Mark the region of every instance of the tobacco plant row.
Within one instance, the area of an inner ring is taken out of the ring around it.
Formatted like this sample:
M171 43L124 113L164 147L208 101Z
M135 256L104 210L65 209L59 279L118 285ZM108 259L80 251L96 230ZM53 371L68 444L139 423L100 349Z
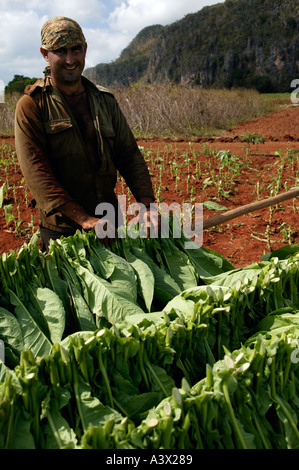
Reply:
M111 249L105 248L93 233L77 233L73 236L52 242L49 254L41 253L34 242L23 246L18 254L11 252L2 256L0 266L2 283L0 293L0 337L5 345L5 362L0 369L0 448L166 449L253 448L299 448L298 415L298 383L299 299L298 295L299 261L299 246L288 246L243 269L236 269L218 253L195 246L185 248L186 237L165 239L119 238Z

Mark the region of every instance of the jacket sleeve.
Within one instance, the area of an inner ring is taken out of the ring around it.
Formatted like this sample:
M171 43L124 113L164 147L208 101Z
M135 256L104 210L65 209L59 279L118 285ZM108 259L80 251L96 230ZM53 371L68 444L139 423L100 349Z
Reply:
M21 97L16 106L15 119L15 137L16 151L20 166L26 182L40 210L47 216L55 213L58 207L72 200L70 196L63 188L54 175L47 154L47 141L45 132L43 127L38 104L31 96L25 94Z
M116 132L115 153L115 163L118 170L125 180L137 201L144 197L149 197L155 200L151 179L147 165L140 151L136 141L123 113L120 108L116 100L114 102L114 127Z

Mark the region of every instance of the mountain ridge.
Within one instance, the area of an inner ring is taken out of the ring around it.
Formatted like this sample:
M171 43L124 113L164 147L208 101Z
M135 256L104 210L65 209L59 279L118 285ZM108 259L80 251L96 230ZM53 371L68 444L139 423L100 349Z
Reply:
M161 82L172 82L190 86L230 88L235 87L255 88L262 92L281 92L290 91L291 80L299 76L299 6L297 0L227 0L223 3L205 7L196 13L188 14L183 18L167 26L157 25L148 26L140 31L115 61L108 64L100 64L85 70L84 75L95 83L104 86L127 85L141 81L146 83Z

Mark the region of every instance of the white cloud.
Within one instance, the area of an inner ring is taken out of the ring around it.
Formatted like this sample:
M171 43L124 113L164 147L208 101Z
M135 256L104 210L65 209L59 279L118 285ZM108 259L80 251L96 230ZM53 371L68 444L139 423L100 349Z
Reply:
M128 33L127 35L117 31L112 32L107 29L95 29L85 28L84 32L88 46L87 50L86 61L86 68L95 66L100 63L106 63L110 62L114 60L119 56L121 51L127 46L131 39L131 37Z
M48 19L55 16L69 16L82 22L85 22L97 20L103 20L106 10L105 1L97 0L77 0L45 0L42 2L39 0L26 0L26 3L22 0L0 0L1 12L12 12L17 14L17 12L36 12L39 16L44 15Z
M6 84L12 79L15 74L21 74L31 76L35 76L37 72L37 67L40 65L42 71L42 58L39 51L40 39L40 28L45 19L44 17L39 17L34 11L19 11L21 12L5 11L0 18L0 27L2 38L0 45L0 77Z
M50 5L47 9L47 14L48 18L56 16L66 16L70 17L79 23L83 25L84 24L100 22L104 19L105 8L102 2L98 0L84 0L82 3L82 0L53 0L50 2L46 2Z
M166 25L184 17L187 13L193 13L198 11L204 6L218 3L217 1L193 0L184 1L180 0L128 0L123 2L109 15L109 25L114 29L126 33L134 31L139 32L143 27L154 24Z
M182 18L187 14L198 11L204 6L219 3L212 0L163 0L83 0L52 0L25 0L0 0L0 6L1 10L0 23L1 38L0 43L0 79L7 83L17 74L33 77L42 76L45 63L39 51L40 43L40 31L43 24L49 18L62 15L70 17L78 21L82 28L88 44L86 67L91 67L103 62L109 62L114 61L140 30L149 25L158 24L165 25Z
M27 0L25 4L23 0L1 0L0 2L1 10L2 12L6 12L10 11L14 12L21 11L40 10L41 4L42 3L38 0Z

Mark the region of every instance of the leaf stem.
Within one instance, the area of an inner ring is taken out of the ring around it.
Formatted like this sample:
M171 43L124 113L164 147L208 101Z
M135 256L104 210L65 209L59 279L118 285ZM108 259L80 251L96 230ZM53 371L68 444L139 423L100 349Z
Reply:
M237 422L233 409L230 399L228 389L227 383L226 380L223 384L223 391L226 403L228 407L229 412L233 425L235 431L240 442L241 446L243 449L247 449L247 447L244 440Z

